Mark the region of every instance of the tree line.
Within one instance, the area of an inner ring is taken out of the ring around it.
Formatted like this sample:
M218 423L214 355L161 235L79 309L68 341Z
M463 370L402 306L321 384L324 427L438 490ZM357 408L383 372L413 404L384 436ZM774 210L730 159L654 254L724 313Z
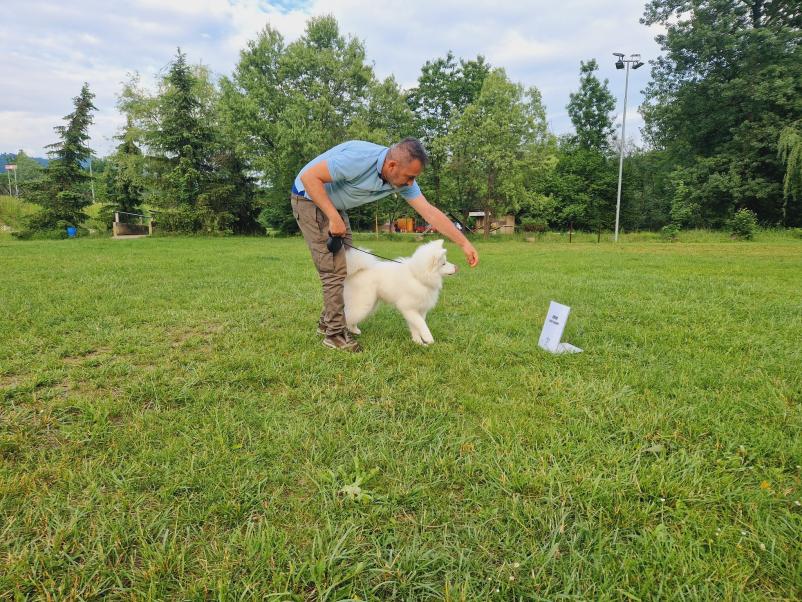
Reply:
M424 63L415 87L403 91L393 78L377 79L360 40L342 34L333 16L310 18L302 36L289 44L269 25L243 49L232 73L216 81L204 66L191 65L180 49L150 92L136 75L124 84L117 106L126 119L113 154L96 163L96 192L107 221L115 210L138 213L146 207L156 212L161 230L216 233L292 232L296 226L289 207L289 191L295 175L312 157L349 138L389 145L407 135L422 139L432 159L419 181L428 199L462 220L471 210L513 215L524 230L574 228L595 231L612 228L615 217L619 145L613 120L616 104L607 80L599 80L597 60L580 61L578 83L566 107L575 131L559 137L549 131L540 91L512 82L502 67L490 65L481 55L469 60L449 54ZM652 62L652 78L644 92L645 148L626 145L621 220L623 230L724 226L738 210L749 209L764 226L802 226L802 17L785 2L757 0L650 0L641 23L662 25L666 33L656 37L664 53ZM51 161L45 170L18 158L33 175L23 182L26 197L43 208L30 222L30 230L51 230L83 223L91 200L85 164L91 157L87 132L95 108L89 87L85 84L50 150ZM377 218L383 221L411 213L398 197L350 213L354 229L372 228Z

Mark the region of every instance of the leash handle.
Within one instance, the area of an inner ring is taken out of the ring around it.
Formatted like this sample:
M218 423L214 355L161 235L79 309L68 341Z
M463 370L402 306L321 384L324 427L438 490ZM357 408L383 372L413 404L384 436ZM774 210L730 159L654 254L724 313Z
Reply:
M342 236L333 236L329 231L329 236L326 245L329 251L333 254L335 254L340 251L344 243Z

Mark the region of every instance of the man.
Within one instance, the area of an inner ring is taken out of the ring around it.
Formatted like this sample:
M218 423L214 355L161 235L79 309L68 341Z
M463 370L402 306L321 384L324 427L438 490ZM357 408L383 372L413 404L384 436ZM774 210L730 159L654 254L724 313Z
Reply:
M330 348L354 352L361 351L360 347L347 330L344 312L343 290L346 273L345 249L331 254L326 245L329 235L342 237L347 246L352 243L347 210L382 198L397 191L425 221L462 248L468 263L473 268L478 262L478 253L467 239L440 210L428 203L415 180L428 162L428 157L420 142L413 138L407 138L389 148L364 141L349 141L334 147L309 162L294 180L291 201L293 214L305 239L322 282L324 307L318 324L318 333L325 335L323 343Z

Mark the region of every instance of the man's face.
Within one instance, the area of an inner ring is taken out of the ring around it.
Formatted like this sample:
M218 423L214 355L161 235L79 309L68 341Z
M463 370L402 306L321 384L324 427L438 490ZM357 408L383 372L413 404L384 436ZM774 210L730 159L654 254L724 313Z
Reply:
M416 159L410 161L402 162L394 160L387 161L385 165L385 180L395 187L410 186L420 174L423 168L421 162Z

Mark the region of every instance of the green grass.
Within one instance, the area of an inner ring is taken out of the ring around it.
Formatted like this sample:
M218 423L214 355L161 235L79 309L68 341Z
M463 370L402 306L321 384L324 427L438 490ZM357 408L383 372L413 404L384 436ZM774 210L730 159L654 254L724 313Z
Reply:
M319 282L301 239L227 238L152 238L127 241L91 239L0 244L0 599L257 599L272 593L275 600L752 599L793 600L802 598L802 294L802 241L789 238L749 243L478 243L482 264L469 271L452 245L450 253L463 269L449 280L429 322L437 343L428 349L414 346L399 315L386 307L364 323L360 356L326 350L314 332L320 304ZM587 351L573 356L553 356L537 349L537 337L551 299L573 307L565 339ZM393 256L411 253L415 242L370 242L377 253Z

